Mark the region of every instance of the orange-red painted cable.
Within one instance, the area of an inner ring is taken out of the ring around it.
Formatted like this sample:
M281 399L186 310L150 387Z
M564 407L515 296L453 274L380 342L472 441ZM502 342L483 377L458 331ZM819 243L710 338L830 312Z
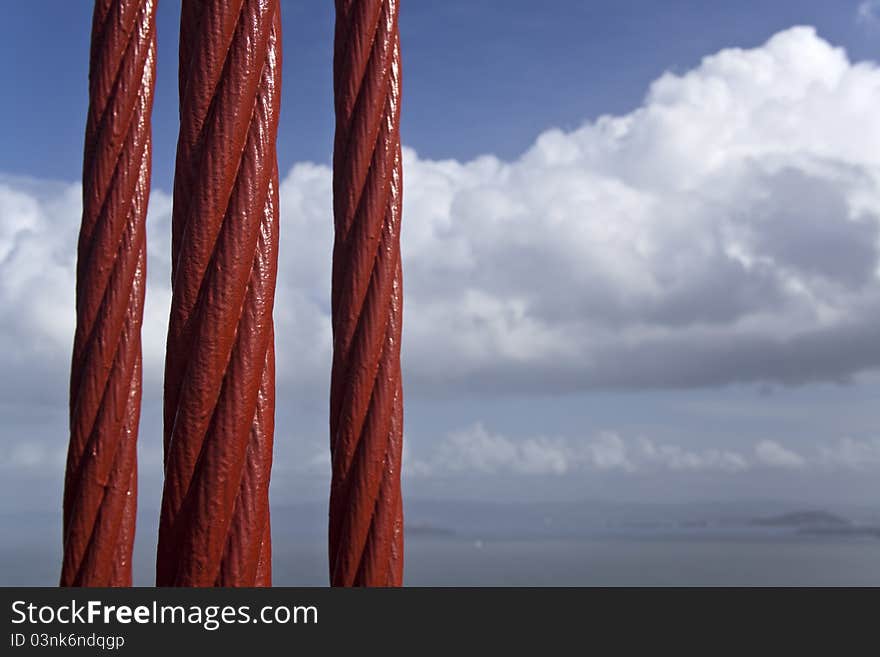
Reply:
M329 567L332 586L400 586L403 580L403 518L400 479L403 416L400 353L402 317L402 276L400 246L402 187L401 147L399 134L401 81L397 0L337 0L334 63L336 126L333 185L335 232L332 279L332 318L334 351L331 381L330 418L332 477L329 513Z
M64 489L62 586L131 586L131 559L135 528L137 485L136 448L140 410L142 371L141 336L146 270L145 224L151 173L151 119L156 59L155 0L98 0L94 7L90 54L89 99L83 170L83 210L78 247L76 290L77 320L72 359L70 390L70 437Z
M165 369L165 474L157 559L157 584L165 586L263 586L271 584L271 552L268 495L274 425L274 350L273 311L278 245L278 179L276 140L281 88L281 29L279 0L183 0L180 39L180 128L175 175L172 229L172 298Z

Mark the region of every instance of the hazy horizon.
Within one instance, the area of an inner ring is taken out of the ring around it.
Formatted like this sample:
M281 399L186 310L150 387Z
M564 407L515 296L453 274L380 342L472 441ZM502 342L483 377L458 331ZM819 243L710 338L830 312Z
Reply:
M594 502L530 503L409 499L406 510L406 583L417 586L518 585L522 586L789 585L880 585L880 506L832 506L814 510L816 517L801 517L806 509L784 502L692 502L683 504ZM326 503L303 502L292 505L273 505L273 579L276 586L326 586ZM0 549L0 585L56 586L61 552L60 512L53 510L40 513L1 512L0 521L17 528ZM158 509L140 509L133 560L134 586L153 586ZM763 519L783 524L758 525Z

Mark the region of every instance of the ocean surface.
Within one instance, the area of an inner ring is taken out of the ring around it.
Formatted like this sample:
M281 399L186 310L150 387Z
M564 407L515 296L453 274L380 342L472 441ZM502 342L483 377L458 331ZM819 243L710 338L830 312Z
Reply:
M443 586L453 584L491 586L880 586L880 539L854 538L839 539L768 536L642 536L565 539L544 539L467 542L413 539L408 543L407 583L413 585Z
M880 539L868 537L810 537L754 532L678 532L641 532L628 535L568 538L480 539L445 536L417 536L408 538L406 546L405 583L414 586L880 586ZM276 585L323 586L326 582L327 559L325 546L318 538L297 540L274 540L274 581ZM0 551L0 584L54 586L57 582L60 550L48 544L17 547L5 544ZM135 584L152 586L152 566L150 554L135 554Z

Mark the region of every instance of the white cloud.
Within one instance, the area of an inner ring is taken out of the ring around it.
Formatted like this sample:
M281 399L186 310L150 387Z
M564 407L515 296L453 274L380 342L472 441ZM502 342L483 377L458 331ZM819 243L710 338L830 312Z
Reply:
M618 470L626 472L633 472L638 468L632 461L629 448L622 438L616 433L607 431L599 434L595 439L584 444L577 451L581 457L573 459L580 464L584 464L599 470Z
M6 376L0 378L0 402L28 401L32 403L65 398L75 323L75 290L76 248L81 209L81 185L0 176L0 309L0 369ZM148 217L148 293L146 297L142 337L147 387L156 388L161 381L170 296L170 197L160 190L152 190Z
M800 455L784 447L777 442L768 440L765 440L758 443L755 447L755 456L758 462L763 465L772 467L789 468L803 468L806 464L806 460Z
M856 470L864 470L880 466L880 439L866 440L859 440L847 437L840 440L833 444L820 446L818 460L821 465Z
M728 383L838 381L880 365L876 328L880 320L880 113L880 70L872 63L854 63L808 28L792 28L753 50L729 49L708 57L686 75L666 74L652 84L641 106L625 116L604 116L573 131L547 130L520 158L507 163L489 155L469 162L427 160L405 149L405 291L404 366L408 394L500 394L512 390L551 392L595 387L620 388L709 386ZM78 187L0 178L0 339L0 399L64 398L73 328L73 276L80 202ZM294 166L281 184L282 234L276 310L279 387L283 395L326 397L330 361L329 272L332 237L330 169L307 163ZM147 395L159 396L169 293L168 245L170 198L154 189L149 218L149 280L144 334ZM562 463L550 454L548 462L530 461L534 467L552 470ZM684 467L688 455L665 455ZM735 464L720 453L719 463Z
M710 57L684 76L664 75L652 85L641 108L625 116L605 116L572 132L548 130L518 159L508 163L488 155L470 162L424 160L411 150L405 151L405 374L409 391L478 393L512 390L548 391L594 387L683 387L759 381L794 383L837 381L880 365L874 327L880 319L880 282L877 275L880 226L880 73L872 63L854 64L808 28L793 28L754 50L731 49ZM287 258L299 268L284 275L298 291L292 334L304 345L328 345L326 303L330 239L329 169L309 165L295 168L285 183L284 196ZM322 347L312 366L305 371L324 372L330 356Z
M646 438L628 441L615 432L606 431L581 440L543 436L515 439L487 430L481 422L450 433L419 457L412 458L406 453L403 467L407 474L418 477L463 474L561 475L592 471L627 473L662 471L685 471L694 472L715 471L732 473L747 470L750 464L737 452L716 449L692 450L669 444L658 444Z
M776 441L763 440L754 444L751 458L741 452L730 449L688 447L668 442L659 442L643 436L628 440L614 431L604 431L584 438L543 436L515 438L491 431L481 422L452 432L437 441L422 444L417 455L413 456L411 444L404 456L404 473L413 477L496 474L557 476L593 472L607 472L630 475L657 473L688 474L706 473L735 474L752 471L755 466L780 470L820 469L841 472L854 472L880 469L880 439L868 440L843 439L819 444L810 453L802 454Z
M727 472L737 472L747 470L749 465L746 459L737 452L728 450L710 449L700 451L688 450L676 445L664 444L656 445L650 440L642 438L639 443L643 459L649 464L661 466L674 471L696 471L715 470Z
M438 471L449 473L475 472L489 474L508 472L523 474L564 474L572 466L570 448L560 441L542 437L515 442L502 435L491 433L478 423L470 427L451 433L439 445L429 461L414 461L412 468L413 474L428 474Z

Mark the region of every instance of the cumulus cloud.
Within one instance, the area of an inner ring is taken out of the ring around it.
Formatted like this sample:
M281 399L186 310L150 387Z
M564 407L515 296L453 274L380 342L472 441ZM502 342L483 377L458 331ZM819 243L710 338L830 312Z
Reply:
M880 439L866 440L859 440L847 437L829 445L819 446L819 463L824 466L841 467L856 470L864 470L880 466Z
M697 451L685 449L677 445L664 444L656 445L650 440L643 438L639 440L640 456L646 464L664 467L674 471L698 471L715 470L727 472L735 472L747 470L749 465L746 459L736 451L713 449Z
M417 471L430 472L438 468L450 472L474 471L483 473L512 472L527 474L563 474L571 467L571 457L569 447L560 441L542 437L515 442L502 435L488 432L481 423L452 433L440 445L431 462L416 466Z
M877 365L880 354L872 334L880 309L877 263L880 192L878 177L880 126L870 107L880 99L880 72L871 64L854 64L807 27L778 34L760 49L721 51L684 76L666 74L653 84L642 107L626 116L605 116L573 132L547 131L521 159L507 163L488 157L467 163L422 161L410 152L407 159L408 354L411 381L434 383L457 380L474 388L541 388L695 386L744 381L838 380Z
M874 63L854 63L807 27L782 31L758 49L724 49L683 75L665 74L652 84L641 106L624 116L604 116L573 131L548 130L518 159L506 162L489 155L469 162L429 160L405 149L405 302L404 361L407 394L503 394L511 391L546 392L601 388L697 387L743 382L841 381L880 365L878 253L880 229L880 72ZM80 203L78 187L0 178L0 331L0 368L7 374L0 387L4 400L64 396L73 328L74 255ZM281 183L282 235L276 309L279 385L283 394L326 396L330 362L329 271L332 242L331 173L327 166L301 163L290 170ZM158 395L169 297L168 229L170 198L154 189L149 218L149 279L145 328L145 372L149 394ZM533 466L553 470L560 462L541 446L548 459ZM665 455L684 464L688 457Z
M76 248L81 210L81 185L0 176L0 309L0 369L5 375L0 380L0 403L12 404L24 401L33 404L56 402L67 395L67 382L75 323L75 290ZM146 384L154 388L160 380L170 301L170 197L160 190L153 190L148 215L148 286L142 335Z
M773 467L790 468L803 468L806 464L806 460L801 456L795 452L784 447L777 442L768 440L765 440L758 443L755 447L755 456L759 464Z
M404 456L404 472L411 477L494 474L557 476L582 473L611 472L633 475L659 472L671 474L704 473L734 474L750 472L757 467L784 470L864 471L880 469L880 440L859 440L848 438L819 444L807 453L802 454L776 441L762 440L753 445L752 456L738 450L711 448L696 449L645 437L625 438L619 432L605 431L584 438L543 436L515 438L491 431L480 422L449 433L414 456L408 451Z
M745 458L736 452L715 449L691 450L672 444L659 444L644 437L629 442L615 432L606 431L582 440L543 436L515 439L487 430L480 422L447 435L422 457L405 458L404 469L411 477L468 474L560 475L591 471L630 473L657 471L724 472L738 472L748 469L749 465Z
M841 379L877 364L880 357L872 332L880 309L877 280L879 123L871 119L870 103L880 100L880 72L871 64L853 64L808 28L782 32L758 50L724 50L684 76L665 75L653 84L641 109L622 117L603 117L573 132L548 131L517 161L506 163L489 157L465 164L424 162L408 154L408 350L412 381L433 382L456 380L480 389L502 386L543 388L693 386L764 380L792 383Z

